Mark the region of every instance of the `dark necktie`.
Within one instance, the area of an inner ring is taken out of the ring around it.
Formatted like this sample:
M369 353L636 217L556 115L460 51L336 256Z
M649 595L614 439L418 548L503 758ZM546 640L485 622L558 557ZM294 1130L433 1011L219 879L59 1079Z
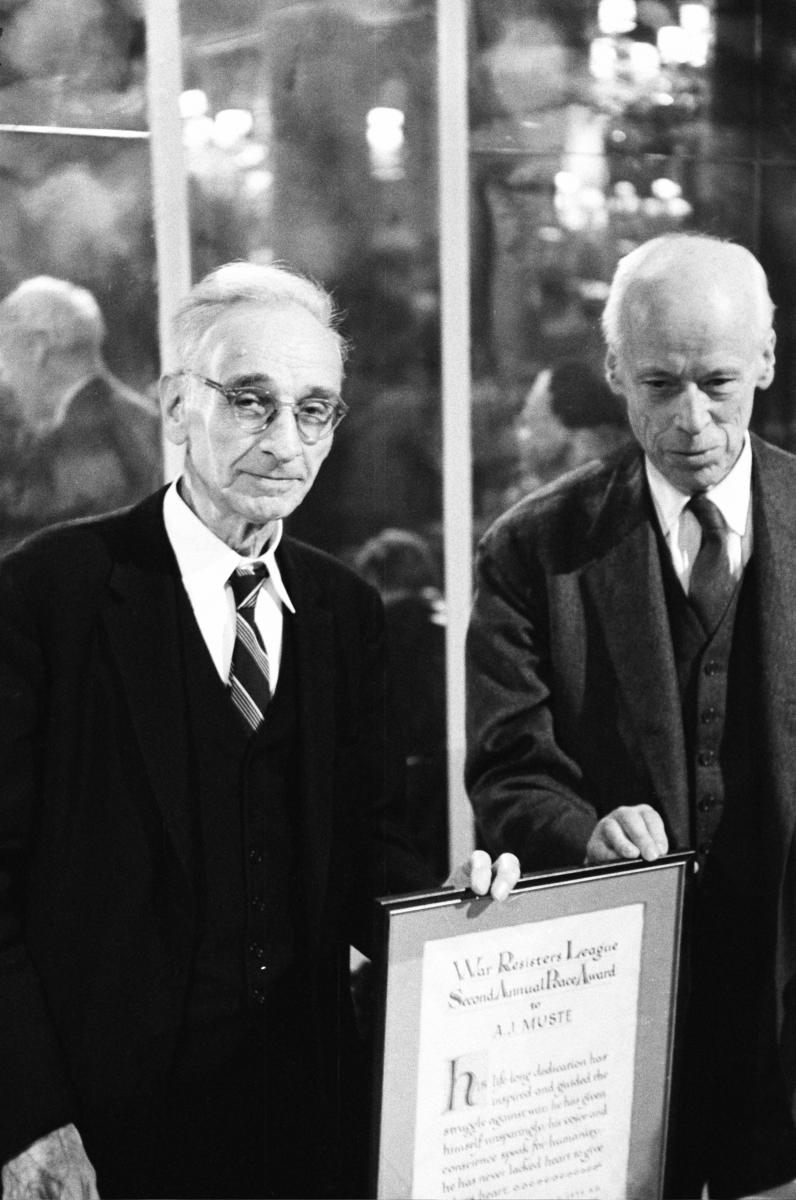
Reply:
M691 497L688 506L699 522L702 533L701 544L692 569L688 594L690 602L700 619L707 634L711 634L718 625L725 612L737 584L731 573L728 554L727 531L722 515L714 503L703 495L699 494Z
M262 722L265 711L271 697L269 667L267 653L254 621L254 608L257 596L268 575L267 567L262 563L251 567L237 568L229 578L236 604L236 634L229 678L231 697L250 729L256 730Z

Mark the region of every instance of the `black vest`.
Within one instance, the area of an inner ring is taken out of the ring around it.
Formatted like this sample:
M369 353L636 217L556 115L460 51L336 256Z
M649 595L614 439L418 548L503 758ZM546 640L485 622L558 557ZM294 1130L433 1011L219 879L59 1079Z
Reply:
M796 1144L776 1055L774 992L775 893L765 870L763 835L767 819L758 663L756 574L752 557L718 628L707 638L677 579L666 544L659 538L661 564L680 692L688 767L691 844L697 855L697 870L685 936L684 982L688 1003L682 1053L684 1079L674 1141L691 1148L674 1157L695 1164L697 1181L710 1178L718 1194L739 1194L789 1178L796 1163Z
M691 843L697 854L697 919L706 923L706 938L711 953L741 954L749 965L770 948L760 936L762 914L774 898L766 893L762 840L763 815L762 765L757 758L761 741L758 724L760 683L757 670L754 561L750 561L718 628L707 638L677 579L666 546L661 544L661 560L681 701L688 766ZM713 928L722 936L712 938Z
M293 640L290 618L285 617L282 658L277 688L260 729L254 735L246 728L212 662L182 588L180 602L191 763L191 782L196 805L198 928L187 1014L190 1028L262 1009L270 992L292 977L297 965L297 913L290 899L298 894L298 729Z

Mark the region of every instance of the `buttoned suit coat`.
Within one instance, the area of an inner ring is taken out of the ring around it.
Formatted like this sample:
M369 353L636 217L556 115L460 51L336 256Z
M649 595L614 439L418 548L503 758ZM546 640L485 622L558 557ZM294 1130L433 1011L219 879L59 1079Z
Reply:
M197 874L196 817L188 784L189 741L178 623L179 572L162 523L162 491L130 510L45 531L11 554L0 568L0 1158L13 1157L34 1139L72 1120L79 1129L113 1121L132 1095L157 1095L180 1025L196 928ZM277 557L293 603L300 739L299 823L304 889L296 898L305 933L302 950L310 967L313 1027L305 1031L307 1052L315 1056L320 1090L325 1086L333 1139L352 1023L348 978L349 943L368 949L373 896L428 886L432 879L392 821L399 800L400 763L385 737L384 629L382 605L374 590L333 559L285 536Z
M517 852L524 870L583 863L588 839L598 819L620 805L651 804L664 819L671 851L690 848L688 777L682 714L653 513L640 450L634 447L604 462L592 463L520 501L489 530L479 549L477 586L467 644L468 718L467 785L478 823L489 850ZM793 842L796 807L796 459L753 436L753 530L759 701L765 742L756 759L762 766L754 798L764 836L766 863L778 893L776 973L781 1050L792 1094L796 1091L794 980L796 976L796 883Z

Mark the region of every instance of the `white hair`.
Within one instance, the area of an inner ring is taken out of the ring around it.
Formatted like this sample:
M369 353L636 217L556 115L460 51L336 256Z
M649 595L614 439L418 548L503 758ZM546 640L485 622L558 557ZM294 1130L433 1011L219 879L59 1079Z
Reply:
M336 339L343 361L347 353L347 342L337 329L338 314L331 294L314 280L277 264L261 264L239 261L220 266L194 285L177 309L173 319L173 326L178 354L182 363L189 363L195 355L206 333L231 306L248 303L269 306L296 304L310 312Z
M769 293L766 275L761 265L752 253L743 247L725 240L701 234L680 233L663 235L646 241L623 257L616 268L602 315L602 329L606 344L614 349L620 344L622 336L622 317L625 298L630 284L643 280L653 280L683 268L683 251L707 246L728 248L748 268L753 284L753 300L759 317L762 334L772 327L775 308Z
M0 302L0 318L18 325L24 332L44 334L51 345L61 350L98 353L105 336L105 323L97 301L90 291L68 281L44 275L26 279Z

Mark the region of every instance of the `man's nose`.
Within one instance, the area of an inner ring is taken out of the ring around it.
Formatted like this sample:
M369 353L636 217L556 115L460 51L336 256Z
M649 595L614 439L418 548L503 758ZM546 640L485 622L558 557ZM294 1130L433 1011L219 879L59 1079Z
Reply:
M287 405L280 405L268 425L260 435L259 443L262 449L272 454L281 461L288 461L301 455L303 446L298 430L295 414L291 406Z
M698 434L711 422L710 399L699 387L695 382L686 383L680 398L677 415L677 422L681 429L691 434Z

